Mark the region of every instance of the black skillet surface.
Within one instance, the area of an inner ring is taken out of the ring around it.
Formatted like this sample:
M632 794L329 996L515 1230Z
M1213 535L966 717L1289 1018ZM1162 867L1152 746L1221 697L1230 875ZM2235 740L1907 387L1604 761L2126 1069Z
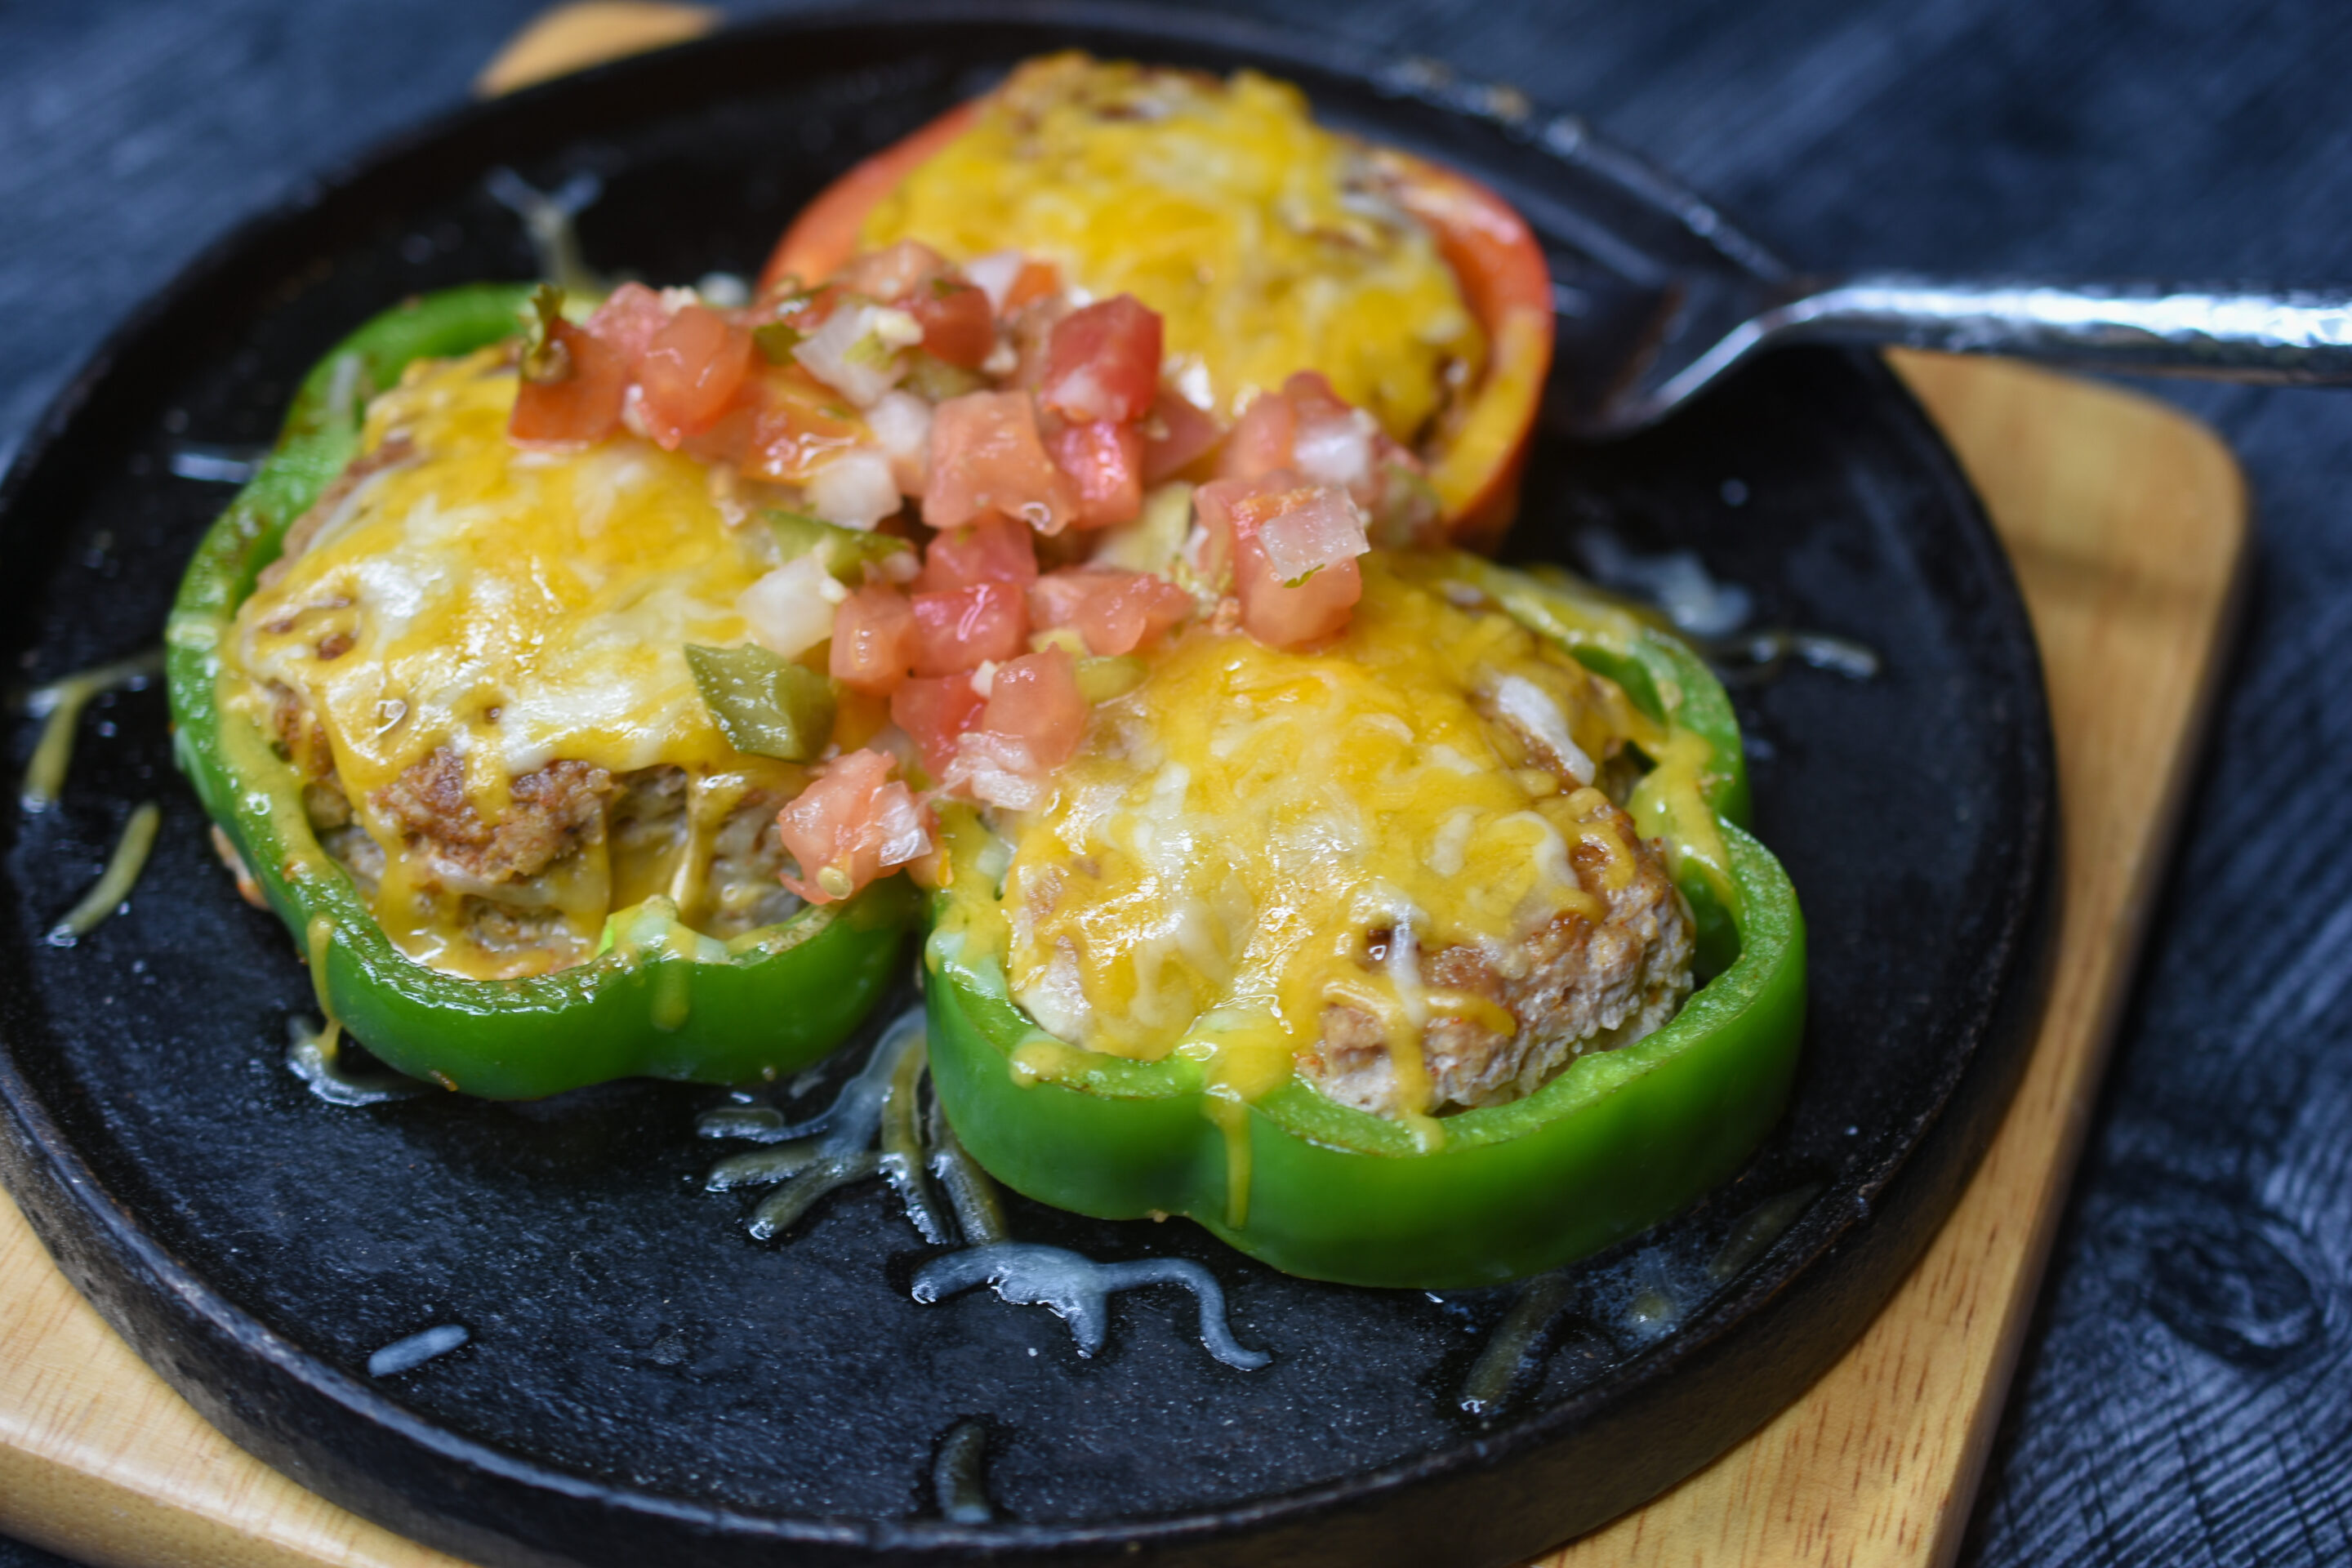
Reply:
M1742 690L1761 834L1790 867L1812 927L1812 1021L1792 1110L1749 1172L1679 1219L1570 1271L1506 1405L1481 1419L1460 1410L1462 1384L1517 1292L1386 1293L1289 1280L1223 1250L1191 1226L1088 1223L1015 1202L1013 1233L1104 1258L1193 1258L1225 1283L1237 1336L1276 1358L1254 1373L1214 1363L1193 1338L1191 1299L1166 1288L1118 1296L1108 1347L1087 1361L1054 1317L978 1294L919 1307L907 1286L927 1250L878 1184L840 1193L781 1246L748 1241L738 1199L698 1190L714 1148L691 1133L717 1090L631 1083L521 1106L431 1099L353 1110L315 1100L281 1065L287 1023L314 1005L283 931L236 900L171 762L160 691L122 695L87 718L65 804L38 817L9 813L0 902L0 1152L11 1187L67 1271L146 1358L232 1436L313 1489L415 1537L492 1564L910 1561L1500 1563L1601 1522L1698 1467L1793 1397L1857 1334L1943 1216L1994 1124L2023 1058L2048 916L2053 765L2035 651L2005 563L1948 457L1897 384L1869 358L1822 352L1774 357L1656 433L1608 449L1540 448L1514 552L1559 559L1595 523L1640 550L1687 546L1758 597L1760 621L1834 631L1880 650L1874 681L1801 670ZM1156 14L1024 6L984 19L775 23L460 113L226 240L111 342L55 407L0 494L9 649L36 681L152 645L184 557L226 493L167 471L176 444L265 442L299 373L349 326L411 290L531 270L518 226L482 188L501 163L548 188L585 169L605 184L581 226L592 261L667 281L756 267L789 216L830 176L1037 50L1071 44L1218 68L1261 63L1304 84L1327 121L1450 160L1501 188L1544 233L1560 281L1633 276L1711 244L1771 266L1694 200L1562 121L1241 24ZM72 950L39 936L88 882L134 803L163 803L158 849L127 910ZM982 1421L991 1523L941 1520L932 1471L946 1433ZM372 1352L445 1322L471 1341L409 1372L372 1379ZM1818 1191L1768 1247L1749 1217Z

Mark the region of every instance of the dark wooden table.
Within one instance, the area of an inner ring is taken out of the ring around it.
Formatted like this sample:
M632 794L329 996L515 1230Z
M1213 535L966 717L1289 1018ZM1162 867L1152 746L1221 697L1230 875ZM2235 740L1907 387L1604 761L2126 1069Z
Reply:
M2260 515L2253 598L2205 769L1969 1541L1979 1563L2342 1563L2352 1546L2352 395L2166 388L2230 439L2251 475ZM2168 0L2096 5L2041 0L1365 0L1317 15L1269 3L1242 7L1513 84L1657 156L1801 263L2061 275L2352 281L2352 7L2329 0L2263 5ZM268 0L0 0L0 457L11 452L99 337L215 236L329 164L464 96L473 74L537 0L415 0L397 5ZM0 1568L58 1561L0 1539Z

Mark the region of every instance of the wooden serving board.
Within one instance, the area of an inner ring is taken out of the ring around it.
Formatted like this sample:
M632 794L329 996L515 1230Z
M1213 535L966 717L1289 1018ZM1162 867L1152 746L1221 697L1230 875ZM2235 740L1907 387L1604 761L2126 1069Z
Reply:
M2246 534L2245 489L2227 448L2199 423L2142 397L2002 362L1904 354L1895 362L1960 455L2011 551L2044 654L2059 752L2063 911L2053 991L2021 1089L1984 1163L1927 1255L1870 1331L1808 1394L1734 1451L1645 1508L1542 1560L1542 1568L1600 1568L1601 1564L1946 1563L1955 1555L2033 1300L2218 673ZM455 1562L341 1510L240 1451L166 1387L59 1275L12 1204L0 1195L0 1528L92 1563L134 1568L158 1563L419 1568Z
M1932 1247L1864 1337L1805 1396L1743 1444L1675 1489L1531 1568L1617 1565L1944 1564L1956 1555L2032 1304L2201 733L2235 601L2247 529L2245 486L2226 447L2200 423L2140 396L2003 362L1899 353L1894 360L1962 458L2014 561L2044 658L2059 753L2063 910L2053 989L2023 1084L1983 1164ZM94 1564L205 1568L461 1568L455 1560L396 1536L313 1495L237 1448L169 1389L67 1284L5 1194L0 1194L0 1529ZM483 73L482 89L494 92L708 29L712 12L640 0L587 0L535 22Z

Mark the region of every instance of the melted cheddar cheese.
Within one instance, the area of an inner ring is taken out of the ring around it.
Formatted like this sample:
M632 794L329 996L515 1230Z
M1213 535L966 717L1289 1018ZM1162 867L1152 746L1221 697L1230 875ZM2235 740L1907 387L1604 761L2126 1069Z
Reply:
M1175 1051L1200 1058L1228 1098L1250 1100L1284 1081L1318 1037L1328 1004L1351 1004L1393 1023L1395 1038L1412 1039L1432 1010L1500 1012L1480 999L1425 990L1412 955L1464 943L1497 954L1565 910L1599 921L1601 908L1570 868L1573 847L1594 845L1613 889L1634 870L1599 792L1560 776L1529 743L1529 731L1570 742L1588 771L1643 725L1622 693L1432 563L1376 553L1363 559L1364 593L1348 632L1325 650L1292 653L1202 627L1178 640L1134 691L1097 708L1087 744L1041 810L1006 823L1013 849L1001 896L1003 954L1013 994L1047 1031L1085 1049L1150 1061ZM1393 1052L1401 1073L1419 1071L1417 1050Z
M1097 298L1129 292L1163 317L1168 378L1194 403L1229 416L1302 368L1323 371L1342 398L1370 412L1398 441L1412 442L1442 407L1450 384L1475 384L1485 353L1480 332L1431 234L1386 197L1357 143L1316 126L1298 89L1244 69L1227 80L1067 54L1026 65L986 102L974 127L909 176L871 212L861 237L868 248L917 238L961 263L1008 248L1055 262L1066 280Z
M388 932L409 955L462 973L501 974L586 957L612 909L663 889L677 856L667 844L644 867L624 867L618 847L567 857L515 897L556 910L562 930L555 951L520 959L468 949L458 908L380 808L377 794L440 750L456 755L467 801L485 823L506 813L513 781L563 758L620 775L668 763L687 770L694 790L685 831L708 837L714 817L773 764L737 753L712 722L684 659L684 644L738 645L748 634L735 600L767 568L748 531L726 526L702 465L628 437L575 454L521 452L505 436L518 383L508 355L496 348L460 360L424 362L370 406L361 445L363 477L328 506L309 544L240 606L224 662L224 706L267 733L272 707L290 692L315 721L355 818L386 857L377 910Z

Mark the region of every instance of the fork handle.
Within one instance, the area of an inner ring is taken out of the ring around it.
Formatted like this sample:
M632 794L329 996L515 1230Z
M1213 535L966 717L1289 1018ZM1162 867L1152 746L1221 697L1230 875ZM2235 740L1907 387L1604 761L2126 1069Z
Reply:
M2012 354L2110 372L2179 374L2266 384L2352 384L2352 290L2281 289L2257 285L2210 287L2137 282L2057 285L2027 281L1976 280L1897 273L1873 273L1830 280L1768 312L1755 323L1771 343L1805 341L1895 344L1947 352Z

